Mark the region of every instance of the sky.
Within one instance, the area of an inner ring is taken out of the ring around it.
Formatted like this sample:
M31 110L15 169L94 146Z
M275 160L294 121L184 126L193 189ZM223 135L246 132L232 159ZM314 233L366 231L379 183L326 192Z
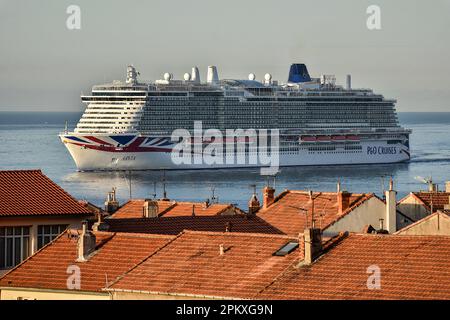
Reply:
M335 74L339 84L345 84L345 74L352 74L352 87L371 88L387 97L398 99L397 111L450 111L450 0L419 1L415 0L324 0L320 1L286 0L273 1L257 0L153 0L149 1L97 0L0 0L0 111L82 111L84 107L80 100L80 94L89 92L92 85L125 78L126 65L133 64L140 72L142 81L160 79L165 72L170 72L179 79L195 65L199 65L201 76L205 80L207 65L217 65L220 78L246 78L252 71L260 81L268 71L279 82L286 81L290 64L295 62L307 64L310 73L314 78L324 74ZM69 5L78 5L81 10L81 29L67 29L66 22L69 16L66 11ZM369 5L378 5L380 9L381 30L368 30L366 23L369 16L366 12Z

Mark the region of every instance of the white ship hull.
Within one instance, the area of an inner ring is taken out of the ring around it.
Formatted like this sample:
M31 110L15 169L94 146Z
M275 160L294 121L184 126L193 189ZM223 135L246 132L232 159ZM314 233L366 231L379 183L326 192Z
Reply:
M74 160L79 171L120 170L162 170L210 169L229 168L256 167L268 166L258 161L254 163L239 163L235 161L231 164L227 163L225 157L213 164L199 163L177 164L173 161L171 149L173 145L168 138L154 138L136 135L132 136L125 136L124 144L120 144L114 139L121 136L93 135L61 134L60 138L67 148ZM290 151L279 151L279 166L337 165L360 164L395 163L408 161L410 156L407 144L398 143L394 144L381 140L368 140L357 143L359 150L345 150L343 144L323 143L315 143L314 146L332 146L332 150L324 151L311 151L310 145L300 145Z

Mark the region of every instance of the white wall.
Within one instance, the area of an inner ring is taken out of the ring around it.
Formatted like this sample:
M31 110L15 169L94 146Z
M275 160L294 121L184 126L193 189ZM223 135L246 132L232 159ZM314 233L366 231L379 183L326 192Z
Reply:
M361 232L366 225L372 225L375 229L379 229L380 225L380 218L384 218L384 227L386 230L386 212L385 203L377 197L373 197L366 201L349 213L327 228L323 232L323 236L327 237L336 235L340 232L344 231L355 232Z

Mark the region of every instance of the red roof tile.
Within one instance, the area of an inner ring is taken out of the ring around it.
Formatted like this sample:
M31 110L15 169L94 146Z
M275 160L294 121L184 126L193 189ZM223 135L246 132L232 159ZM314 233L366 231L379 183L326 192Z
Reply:
M296 250L285 256L276 256L272 254L288 242L297 239L279 235L267 235L255 234L198 232L186 231L162 249L156 252L133 269L121 276L110 288L119 291L123 290L140 291L167 294L181 294L202 296L243 298L253 296L271 283L277 275L284 271L294 260L299 258L300 250ZM224 252L221 256L219 247L223 246Z
M187 202L165 201L158 200L158 215L161 217L191 216L194 207L194 212L196 216L213 216L222 214L230 209L234 210L238 214L244 214L241 210L229 204L211 204L206 208L203 203ZM143 218L143 211L144 199L134 199L127 202L110 217L115 219L128 218Z
M231 216L179 216L173 217L151 218L129 219L105 219L105 224L109 226L108 231L117 232L131 232L144 233L163 234L176 235L185 230L207 231L224 232L228 225L231 232L267 233L268 234L281 234L284 233L257 216L250 217L239 215Z
M292 266L269 287L256 297L262 299L450 299L450 236L416 236L394 235L367 235L353 234L339 243L309 266L296 267ZM373 264L380 268L381 289L368 289L367 284L368 277L372 274L367 272L367 268Z
M444 209L444 205L449 204L449 201L450 193L446 192L428 192L422 191L420 192L415 192L411 194L415 195L421 201L430 209L431 207L431 202L433 205L433 211L438 210L442 210Z
M307 220L310 228L312 202L307 191L285 191L275 198L275 202L265 209L259 211L257 215L284 233L293 236L303 232L307 226ZM329 192L313 192L314 203L314 207L316 226L324 229L344 216L349 213L355 208L375 195L372 194L350 194L349 207L340 214L338 208L337 193Z
M69 234L76 234L76 231L68 230L49 244L23 262L0 279L0 287L16 287L66 290L68 277L67 268L72 265L80 266L81 276L81 291L99 291L106 286L106 277L110 283L118 276L131 268L153 252L170 241L174 237L170 236L147 235L101 232L95 232L97 245L96 251L87 262L76 262L77 254L77 240L69 238Z
M10 171L0 171L0 217L11 216L42 215L89 215L93 214L89 210L52 181L39 170L14 170Z

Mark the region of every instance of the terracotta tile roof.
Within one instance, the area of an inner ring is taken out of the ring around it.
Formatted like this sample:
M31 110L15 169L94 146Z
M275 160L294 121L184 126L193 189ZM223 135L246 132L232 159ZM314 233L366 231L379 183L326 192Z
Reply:
M438 210L442 210L444 209L444 205L449 204L449 201L450 193L446 192L428 192L420 191L422 192L417 192L411 193L415 196L422 202L423 202L428 209L432 208L431 207L431 201L433 204L433 211Z
M275 202L267 208L259 211L257 215L284 233L293 236L303 232L307 226L306 223L311 221L311 211L312 203L308 191L285 191L275 198ZM338 208L337 193L331 192L313 192L314 204L314 208L316 222L316 226L324 229L352 211L352 210L375 195L371 194L357 194L351 193L349 201L349 207L340 214Z
M97 252L86 262L79 263L75 261L77 257L77 239L69 239L69 234L78 234L73 230L68 230L45 247L0 278L0 287L16 287L50 289L67 289L66 281L68 277L67 268L71 265L77 265L81 272L81 291L100 291L105 285L107 276L109 282L113 281L116 277L125 272L153 252L170 241L174 237L170 236L147 235L101 232L95 232L97 245Z
M13 216L42 215L89 215L93 214L89 210L52 181L39 170L13 170L9 171L0 171L0 217Z
M444 236L371 235L352 234L335 246L311 265L297 268L291 267L270 286L256 297L262 299L450 299L450 236ZM376 265L380 268L381 276L381 290L368 290L367 285L368 276L367 268L372 265Z
M299 250L297 249L285 256L274 256L273 253L288 242L297 239L279 235L269 235L234 233L219 233L186 231L162 249L156 252L133 269L118 278L109 289L120 291L124 290L141 291L164 294L176 294L193 296L212 297L243 298L253 296L271 283L277 275L284 271L294 260L299 258ZM220 255L220 245L223 245L224 253Z
M265 233L270 234L282 234L282 232L259 217L255 216L249 218L241 215L235 215L231 216L181 216L173 217L151 218L129 219L105 219L105 222L109 227L108 231L117 232L133 232L142 233L163 234L176 235L185 230L207 231L224 232L227 226L231 227L231 232Z
M160 217L192 216L193 207L196 216L209 216L220 215L229 209L233 209L239 214L244 214L243 211L229 204L212 204L205 208L203 203L187 202L165 201L158 200L158 213ZM134 199L127 202L114 213L110 218L142 218L143 212L144 199Z

